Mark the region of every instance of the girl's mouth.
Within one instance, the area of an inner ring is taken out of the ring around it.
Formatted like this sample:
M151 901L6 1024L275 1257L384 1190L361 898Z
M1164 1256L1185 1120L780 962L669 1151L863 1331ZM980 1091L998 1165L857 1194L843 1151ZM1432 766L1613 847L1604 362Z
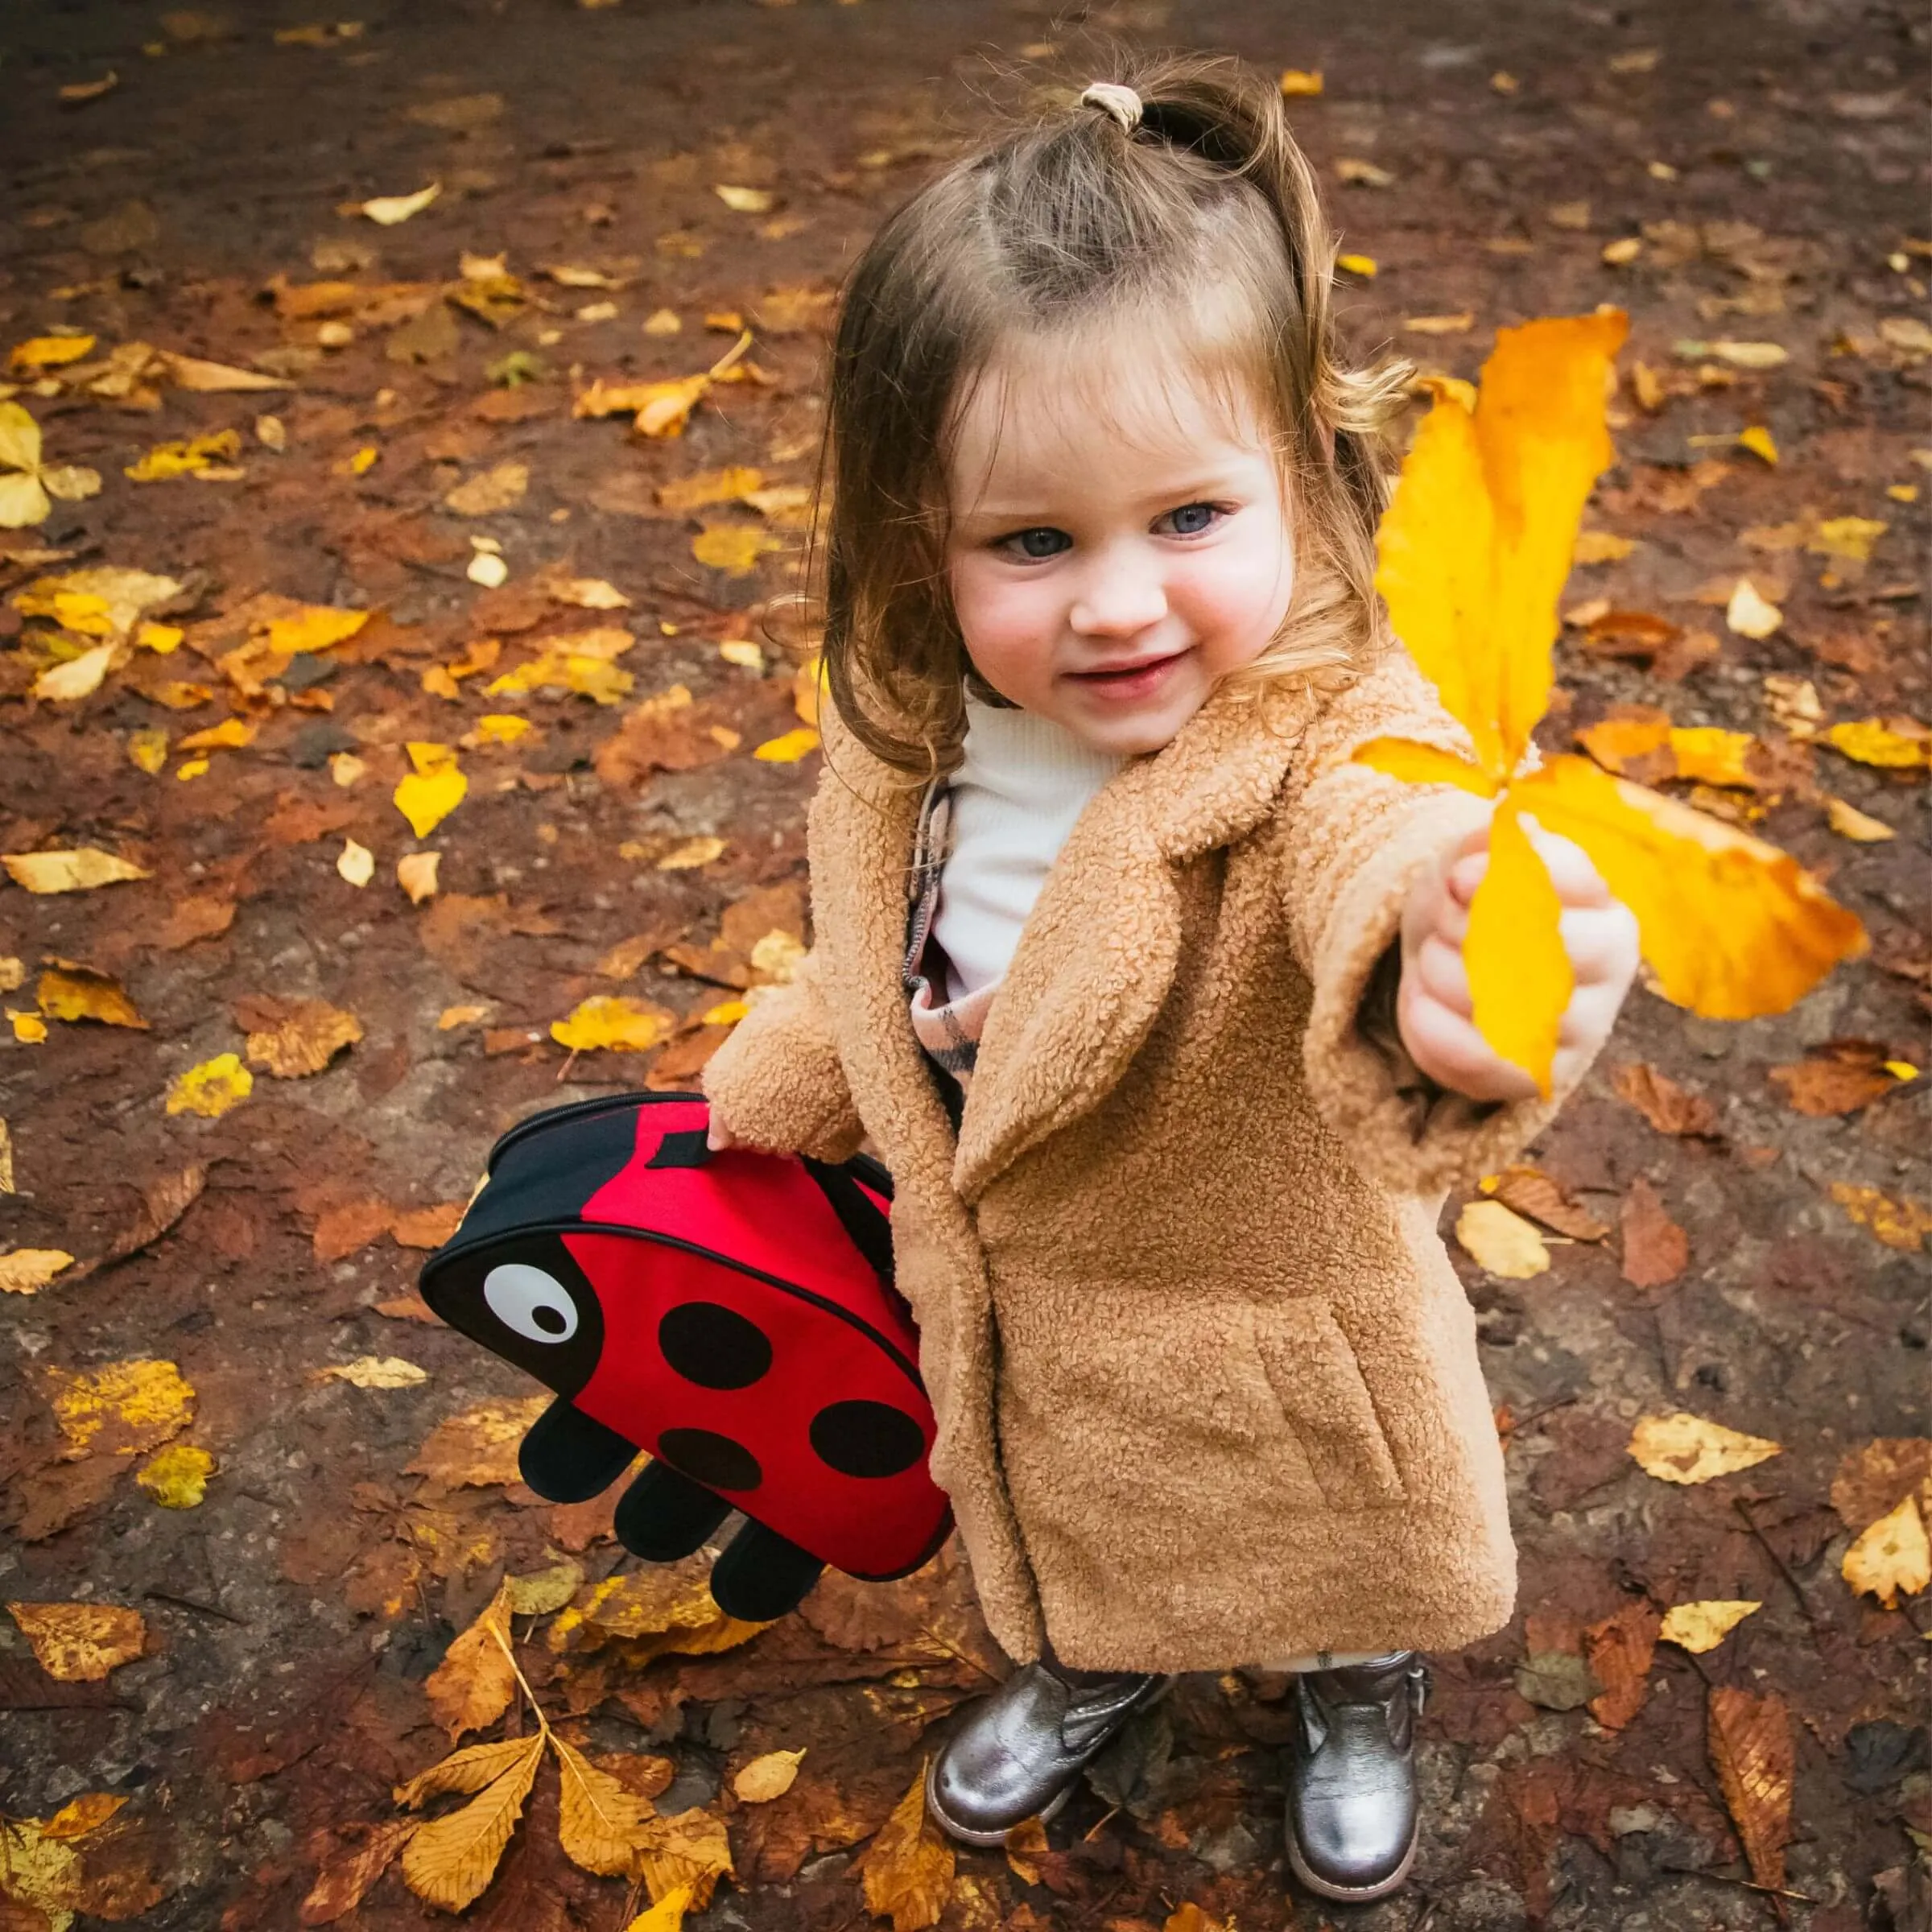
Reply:
M1110 700L1129 702L1145 699L1156 691L1170 671L1187 654L1184 650L1117 666L1065 674L1077 687Z

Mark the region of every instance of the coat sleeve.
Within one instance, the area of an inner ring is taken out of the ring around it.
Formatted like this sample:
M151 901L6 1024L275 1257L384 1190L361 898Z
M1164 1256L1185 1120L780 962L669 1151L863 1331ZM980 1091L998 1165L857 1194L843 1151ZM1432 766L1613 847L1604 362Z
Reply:
M803 959L793 980L762 997L704 1067L703 1088L720 1121L741 1140L769 1151L797 1152L831 1162L845 1159L857 1150L864 1135L841 1066L815 953Z
M1501 1167L1549 1121L1564 1094L1508 1103L1479 1102L1435 1084L1409 1058L1393 1022L1402 914L1409 887L1445 846L1487 819L1488 802L1449 785L1410 785L1352 762L1354 749L1377 737L1404 737L1469 756L1471 742L1405 652L1397 649L1321 706L1307 732L1281 796L1285 890L1293 943L1313 988L1312 1009L1304 1044L1305 1069L1314 1103L1370 1175L1402 1191L1435 1195Z

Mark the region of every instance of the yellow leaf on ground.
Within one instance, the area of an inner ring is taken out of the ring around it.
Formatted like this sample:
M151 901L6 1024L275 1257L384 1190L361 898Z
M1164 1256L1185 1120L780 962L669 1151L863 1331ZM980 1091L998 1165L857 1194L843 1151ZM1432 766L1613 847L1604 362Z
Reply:
M338 1053L364 1038L361 1025L353 1014L320 1000L286 1000L255 995L237 1003L237 1011L247 1027L246 1051L250 1064L283 1080L308 1077L323 1072Z
M680 842L654 861L655 869L663 871L677 871L696 869L716 861L727 848L727 840L714 835L701 835Z
M52 1282L76 1259L72 1254L60 1249L19 1249L0 1253L0 1292L32 1294Z
M398 881L414 904L420 904L436 895L440 854L436 851L406 855L398 860L397 868Z
M657 501L665 508L683 511L737 500L764 486L764 473L756 467L733 465L690 475L661 486L656 493Z
M1679 1484L1700 1484L1755 1465L1782 1450L1777 1443L1739 1432L1681 1410L1668 1415L1645 1417L1637 1422L1629 1441L1629 1452L1647 1473L1661 1480Z
M355 206L353 210L380 225L390 226L406 221L429 206L440 194L440 182L435 182L411 195L374 197Z
M140 1657L147 1646L147 1627L139 1612L126 1607L88 1603L9 1601L6 1607L44 1671L61 1682L99 1682L113 1670Z
M1286 98L1319 97L1323 91L1323 75L1320 70L1307 71L1289 68L1282 72L1279 81L1280 91Z
M1791 1811L1794 1781L1794 1748L1788 1710L1781 1697L1761 1696L1738 1687L1713 1684L1707 1697L1707 1750L1744 1848L1752 1879L1761 1886L1781 1889L1785 1883L1784 1848L1791 1836Z
M1757 456L1767 464L1774 466L1779 462L1779 454L1771 431L1764 426L1753 425L1741 431L1736 438L1738 446Z
M101 686L118 646L110 642L90 649L70 660L52 667L37 675L30 690L35 697L52 702L72 702L89 696Z
M338 1381L362 1389L394 1389L421 1385L428 1379L427 1372L415 1364L398 1357L366 1356L344 1363L330 1364L312 1373L312 1381Z
M181 740L176 749L184 753L213 749L244 748L252 743L258 734L258 727L240 718L232 716L217 724L190 733Z
M784 549L784 543L759 525L709 525L691 542L691 554L699 563L736 575L745 575L754 569L762 555Z
M622 1932L681 1932L685 1914L691 1904L692 1892L689 1885L678 1885L667 1893L662 1899L633 1919Z
M1908 1492L1894 1509L1870 1525L1846 1551L1840 1572L1855 1591L1878 1596L1885 1609L1896 1609L1897 1593L1916 1594L1932 1581L1932 1546L1915 1492Z
M768 1802L786 1793L795 1782L805 1749L794 1751L779 1750L762 1754L742 1766L733 1776L732 1787L734 1795L744 1803Z
M217 1468L216 1459L206 1450L193 1445L176 1443L163 1449L138 1472L135 1480L161 1507L180 1509L196 1507L204 1500L207 1480Z
M1701 1653L1714 1649L1744 1618L1763 1606L1754 1600L1703 1600L1673 1605L1665 1614L1659 1632L1660 1637L1688 1650Z
M140 728L130 733L126 745L130 759L138 768L151 776L156 774L164 767L169 751L169 741L167 732L159 727Z
M1828 822L1833 832L1857 843L1872 843L1887 841L1897 836L1895 829L1881 820L1862 812L1842 799L1828 795L1825 800Z
M925 1766L923 1763L911 1785L863 1856L861 1864L865 1906L876 1917L891 1917L894 1932L921 1932L939 1921L952 1889L956 1862L952 1843L927 1815L925 1794Z
M446 746L414 742L407 747L415 769L398 782L393 801L409 822L413 833L419 840L426 836L461 803L469 789L468 780L456 763L454 752Z
M1468 1203L1460 1211L1454 1229L1459 1243L1487 1272L1505 1279L1527 1279L1546 1271L1550 1265L1550 1252L1542 1236L1532 1224L1497 1200L1481 1200Z
M473 1794L481 1790L520 1760L530 1744L527 1739L517 1738L462 1748L394 1789L391 1794L397 1804L416 1809L436 1797L452 1794Z
M688 1893L688 1909L701 1912L708 1905L718 1878L733 1874L734 1868L727 1830L722 1820L697 1807L670 1818L646 1818L641 1826L638 1866L653 1901L660 1903L683 1891Z
M529 466L519 461L505 460L476 475L444 493L444 506L463 516L480 517L501 513L520 502L526 493L529 480Z
M180 1074L171 1085L165 1107L169 1116L189 1112L209 1119L221 1117L251 1093L254 1077L233 1051L221 1054Z
M513 714L486 714L478 718L472 735L478 745L505 745L516 742L532 729L529 720Z
M477 1618L453 1641L436 1670L425 1681L424 1687L432 1712L454 1744L468 1731L487 1728L507 1709L517 1688L509 1645L510 1634L507 1586L506 1582Z
M1831 1197L1856 1223L1869 1229L1883 1244L1908 1253L1921 1249L1926 1233L1932 1232L1932 1213L1911 1199L1894 1200L1876 1188L1835 1181L1829 1186Z
M818 749L820 742L819 733L813 728L800 726L758 745L752 755L758 761L777 763L795 763Z
M90 335L43 336L30 339L15 345L9 354L9 367L14 374L29 375L83 359L92 351L97 338Z
M1739 578L1726 606L1726 623L1732 632L1757 641L1769 637L1779 629L1783 621L1782 610L1761 596L1748 577Z
M1824 741L1846 757L1860 763L1882 768L1906 770L1932 765L1932 729L1908 717L1871 718L1834 724L1821 734Z
M1637 546L1634 539L1599 530L1584 530L1578 534L1572 559L1575 565L1589 565L1620 560L1630 555Z
M139 482L171 479L189 475L235 474L233 466L241 451L240 433L231 429L188 440L157 444L134 464L125 467L124 474L131 480Z
M466 1806L420 1826L402 1852L401 1869L406 1883L418 1896L446 1911L460 1913L486 1889L513 1833L534 1781L544 1745L541 1731L522 1742L521 1753Z
M584 1871L605 1876L627 1875L649 1836L645 1827L651 1813L648 1803L636 1798L613 1777L589 1762L581 1752L552 1732L551 1741L559 1761L560 1777L559 1844L568 1857Z
M355 636L365 626L371 615L369 612L312 605L271 620L267 627L266 642L269 652L293 655L320 652Z
M580 1002L567 1018L551 1024L551 1036L572 1051L643 1051L655 1046L676 1028L677 1016L652 1003L622 996L594 996Z
M90 1792L68 1802L41 1827L41 1836L48 1840L67 1841L82 1837L108 1822L130 1802L126 1796Z
M129 1455L160 1447L189 1424L195 1414L195 1393L171 1360L135 1357L109 1363L94 1371L71 1371L52 1366L43 1372L49 1402L67 1444L60 1459L72 1462L93 1452Z
M576 1595L583 1581L584 1571L581 1564L567 1558L543 1570L510 1576L506 1579L510 1611L514 1615L535 1616L548 1615L559 1609Z
M93 889L113 883L147 879L151 875L141 867L97 848L78 848L0 856L0 861L16 884L35 894L47 894Z
M729 207L737 212L757 213L769 212L774 204L774 196L770 191L747 186L721 184L714 186L713 192Z
M367 886L374 875L374 862L373 852L353 838L345 836L343 849L337 860L336 869L345 881L359 889Z
M1886 522L1852 515L1821 520L1805 547L1809 552L1862 564L1868 560L1873 546L1890 526Z
M8 1007L5 1011L17 1042L32 1045L44 1044L48 1037L47 1029L44 1022L37 1015Z

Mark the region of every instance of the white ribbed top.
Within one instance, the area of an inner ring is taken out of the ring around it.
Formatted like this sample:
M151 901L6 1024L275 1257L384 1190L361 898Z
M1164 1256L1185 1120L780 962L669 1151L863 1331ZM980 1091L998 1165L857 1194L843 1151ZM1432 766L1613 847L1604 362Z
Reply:
M952 965L946 997L956 1000L1004 978L1023 927L1058 853L1088 801L1125 762L1123 758L1093 750L1054 720L1016 708L991 706L968 696L963 763L950 778L952 836L943 871L933 933Z

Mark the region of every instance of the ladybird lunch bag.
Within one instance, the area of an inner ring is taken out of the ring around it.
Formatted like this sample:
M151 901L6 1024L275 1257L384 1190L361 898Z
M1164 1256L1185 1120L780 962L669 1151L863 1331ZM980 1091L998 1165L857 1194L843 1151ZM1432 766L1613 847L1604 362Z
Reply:
M951 1509L927 1466L935 1419L918 1372L918 1331L892 1283L889 1175L865 1157L838 1166L744 1150L708 1150L707 1102L693 1094L638 1092L593 1100L534 1115L501 1137L459 1230L423 1267L421 1292L440 1318L544 1383L558 1397L525 1435L518 1458L524 1481L548 1501L581 1502L615 1482L643 1449L652 1459L617 1504L614 1527L624 1546L648 1561L673 1561L702 1548L734 1508L748 1519L715 1562L711 1589L728 1615L766 1621L795 1608L828 1563L860 1579L885 1580L913 1571L935 1554L952 1527Z

